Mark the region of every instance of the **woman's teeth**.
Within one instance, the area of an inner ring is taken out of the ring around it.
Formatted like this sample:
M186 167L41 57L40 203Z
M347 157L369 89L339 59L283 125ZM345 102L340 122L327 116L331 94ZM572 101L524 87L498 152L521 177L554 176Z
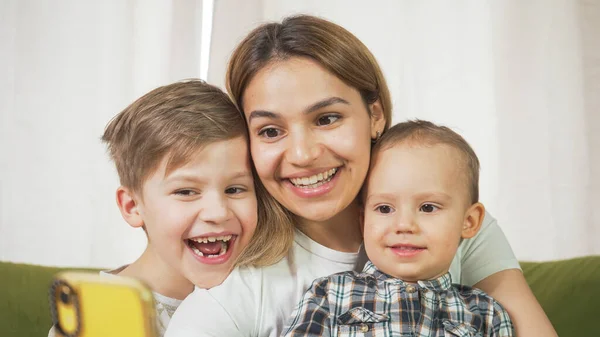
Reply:
M288 179L292 182L292 184L298 187L305 188L313 188L318 187L330 181L335 174L338 170L338 168L334 168L327 171L314 175L308 177L296 178L292 178Z

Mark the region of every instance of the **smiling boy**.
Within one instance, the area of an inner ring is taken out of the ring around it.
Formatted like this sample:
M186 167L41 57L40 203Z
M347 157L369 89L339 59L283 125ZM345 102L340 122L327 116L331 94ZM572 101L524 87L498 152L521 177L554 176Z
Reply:
M258 212L271 212L275 215L282 211L254 178L249 155L245 122L237 109L225 93L218 88L196 79L174 83L157 88L139 98L115 117L107 126L102 139L108 146L109 153L116 166L121 183L115 194L120 212L127 223L134 228L144 228L148 242L143 254L134 262L117 269L100 273L108 277L124 276L142 280L153 292L156 305L158 332L162 336L174 312L184 298L193 291L194 287L208 289L220 284L236 265L258 265L276 262L287 250L287 246L267 247L260 242L266 236L277 238L290 224L276 217L277 222L263 216L258 221ZM255 243L249 246L254 234Z

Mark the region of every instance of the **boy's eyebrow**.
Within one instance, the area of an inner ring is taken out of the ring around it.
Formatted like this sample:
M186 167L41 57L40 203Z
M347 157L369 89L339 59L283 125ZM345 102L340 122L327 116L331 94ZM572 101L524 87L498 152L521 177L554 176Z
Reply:
M166 181L181 181L198 182L202 183L208 180L203 177L199 177L195 174L180 173L178 174L176 173L166 178ZM243 171L239 171L232 174L227 178L231 179L235 179L239 178L252 177L250 171L245 170Z
M310 105L304 110L304 114L309 114L320 109L336 104L342 104L351 105L348 101L340 97L333 96L328 98L323 99ZM281 115L277 113L265 110L254 110L249 114L248 121L249 124L252 119L261 117L265 118L280 119Z
M252 175L250 171L239 171L231 176L232 179L247 177L251 177Z

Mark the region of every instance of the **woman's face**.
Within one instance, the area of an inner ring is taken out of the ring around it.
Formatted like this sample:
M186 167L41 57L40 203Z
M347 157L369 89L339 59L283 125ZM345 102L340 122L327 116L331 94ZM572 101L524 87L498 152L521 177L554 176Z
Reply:
M330 219L348 207L356 197L365 179L370 161L371 138L376 138L377 131L382 132L385 122L379 101L370 105L371 117L358 91L327 71L314 61L303 58L291 58L268 65L257 73L244 92L243 108L249 125L251 152L258 174L268 191L284 206L299 217L314 221L324 221Z

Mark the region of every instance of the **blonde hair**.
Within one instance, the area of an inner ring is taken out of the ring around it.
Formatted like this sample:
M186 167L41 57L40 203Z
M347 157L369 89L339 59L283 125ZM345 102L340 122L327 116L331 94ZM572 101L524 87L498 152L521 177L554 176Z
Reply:
M329 21L314 16L304 15L286 17L281 23L270 23L264 24L253 30L235 49L229 62L226 78L227 89L238 107L242 112L244 92L252 79L259 71L273 62L284 60L294 57L303 57L308 58L318 63L348 85L358 90L365 104L371 104L379 100L382 106L386 121L385 130L390 126L392 106L390 93L385 79L375 58L365 45L354 35L342 27Z
M196 152L203 147L216 142L229 140L239 137L247 138L247 131L244 120L234 104L222 90L199 80L187 80L159 87L140 97L111 120L105 130L101 140L107 144L111 158L115 164L120 180L121 185L139 193L145 180L156 171L163 159L167 156L167 174L187 163ZM236 261L237 265L252 265L259 266L275 263L287 253L289 246L279 244L265 245L256 238L287 236L289 224L286 220L287 212L266 192L253 167L252 171L256 191L258 211L258 221L255 233L249 244Z
M382 137L377 142L372 150L372 163L376 162L377 155L382 151L390 148L401 143L408 142L420 145L433 145L442 144L450 146L458 150L462 156L461 161L465 168L465 173L471 204L477 203L479 199L479 178L480 164L477 156L474 151L465 139L457 133L449 128L444 126L437 125L431 122L422 120L413 120L396 124L386 131Z

